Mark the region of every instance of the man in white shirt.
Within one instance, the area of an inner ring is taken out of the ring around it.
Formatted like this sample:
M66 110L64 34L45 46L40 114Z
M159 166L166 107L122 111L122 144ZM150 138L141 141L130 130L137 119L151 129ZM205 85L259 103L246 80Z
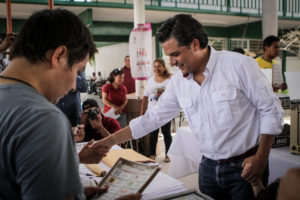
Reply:
M208 38L200 23L188 15L176 15L165 22L157 33L158 38L161 43L166 55L170 57L170 64L176 66L181 70L173 75L163 94L154 108L148 110L144 115L131 121L129 126L102 140L95 145L106 145L110 146L134 138L139 138L168 122L173 118L183 109L192 131L196 138L203 156L199 169L199 187L201 191L215 199L254 199L254 194L250 183L256 184L260 178L264 178L263 182L267 183L268 169L268 157L275 135L281 133L283 114L279 101L274 94L271 87L254 59L237 53L226 51L219 52L208 46Z

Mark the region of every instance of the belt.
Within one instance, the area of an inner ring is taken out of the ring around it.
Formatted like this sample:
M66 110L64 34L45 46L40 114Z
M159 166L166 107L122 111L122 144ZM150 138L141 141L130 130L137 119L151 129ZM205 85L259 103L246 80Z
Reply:
M240 160L244 159L253 155L257 152L258 146L256 146L252 148L244 153L240 155L235 156L225 159L215 160L218 162L223 163L236 162Z

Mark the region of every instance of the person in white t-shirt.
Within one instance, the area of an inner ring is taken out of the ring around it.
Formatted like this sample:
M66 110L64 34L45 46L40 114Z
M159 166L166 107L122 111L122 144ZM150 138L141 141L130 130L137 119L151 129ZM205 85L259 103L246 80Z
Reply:
M159 58L154 61L153 67L154 73L154 75L148 81L144 95L141 107L141 115L142 115L146 112L147 108L151 108L155 106L159 99L159 98L164 91L169 80L171 75L166 67L164 60L163 60ZM170 162L170 160L168 156L167 157L167 153L170 147L172 141L171 132L171 121L161 127L161 130L164 136L165 148L165 162ZM155 160L156 154L156 148L158 137L159 129L156 129L150 133L150 158L154 160Z

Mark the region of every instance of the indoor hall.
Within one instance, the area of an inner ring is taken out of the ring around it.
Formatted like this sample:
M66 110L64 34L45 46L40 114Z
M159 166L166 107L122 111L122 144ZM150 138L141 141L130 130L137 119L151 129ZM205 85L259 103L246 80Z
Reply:
M208 45L213 49L222 54L235 49L242 49L245 55L264 61L265 46L262 41L270 35L278 36L279 40L278 54L271 61L270 67L261 67L261 71L268 82L272 86L284 112L284 124L281 135L276 136L271 149L268 162L270 173L268 180L269 184L284 176L292 168L300 168L299 151L299 123L298 121L300 92L299 87L300 64L299 55L299 34L300 4L299 0L280 0L272 1L248 0L242 1L230 0L226 1L210 0L206 1L174 0L73 0L35 1L31 0L25 1L11 0L11 21L8 20L7 1L0 0L1 42L5 40L6 33L14 33L17 37L25 21L36 11L50 7L52 2L54 8L62 8L70 11L80 18L91 34L98 52L90 59L82 75L87 81L87 90L81 93L80 109L86 99L95 99L102 112L107 112L102 100L103 87L112 72L121 74L120 69L126 69L126 59L129 54L131 61L134 57L130 50L130 35L138 24L143 24L149 29L148 21L151 25L151 33L148 37L147 55L149 55L150 63L146 77L139 78L134 82L136 91L126 97L128 99L126 124L133 119L140 115L144 90L151 77L155 77L154 64L156 59L161 58L172 77L182 71L181 67L173 67L174 61L161 43L156 34L167 19L178 14L187 14L201 23L208 36ZM195 190L200 193L198 179L199 166L202 156L202 143L209 144L210 140L201 136L195 129L209 131L214 129L204 124L210 117L209 109L216 108L221 114L227 123L220 122L223 127L230 126L229 119L233 119L244 110L236 108L232 116L227 113L222 113L227 107L218 108L216 104L200 105L196 110L202 108L208 115L191 116L192 110L187 106L194 106L193 98L201 98L196 91L203 91L196 87L185 91L185 99L179 102L182 107L172 120L170 126L172 141L168 155L170 162L166 162L165 147L165 139L160 129L158 136L155 160L160 166L165 179L171 182L171 178L180 182L173 182L178 191L167 188L160 194L158 189L149 185L150 192L146 190L147 195L141 198L150 199L149 193L157 193L161 196L152 197L155 199L162 196L186 190ZM126 144L125 149L135 149L140 154L150 156L149 136L138 140L138 148L132 148L133 143ZM212 95L212 99L222 103L229 98L234 99L242 94L234 91L226 93L227 97L220 96L221 94ZM204 156L220 162L236 156L221 157L213 159L216 153L209 154L206 148ZM235 155L244 154L246 149L238 149L231 142L226 151L236 151ZM1 70L9 62L8 51L3 51ZM132 71L134 71L133 60L130 76L135 76ZM246 125L244 119L240 118L240 124ZM155 179L152 182L153 186L157 183ZM265 84L258 80L259 84ZM101 73L101 80L98 74ZM214 137L211 132L210 137Z

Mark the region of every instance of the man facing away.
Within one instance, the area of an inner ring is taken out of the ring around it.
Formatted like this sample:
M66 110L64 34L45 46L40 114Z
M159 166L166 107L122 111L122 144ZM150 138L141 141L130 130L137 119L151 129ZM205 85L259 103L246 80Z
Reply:
M98 145L106 145L110 146L134 138L139 138L145 135L170 121L183 109L193 133L197 139L203 158L199 167L199 190L215 199L254 199L251 183L255 184L263 177L267 181L268 169L267 165L270 150L275 135L281 133L283 114L279 101L274 94L264 75L259 68L255 60L249 57L227 51L216 51L208 45L208 39L201 24L189 15L176 15L166 21L159 30L157 35L165 54L169 56L170 64L177 66L180 70L173 75L156 106L150 109L142 116L131 121L130 125L94 144L94 148Z
M135 93L135 81L132 76L131 72L130 63L130 58L127 54L127 56L125 56L124 61L125 65L122 69L124 72L124 81L123 83L127 90L127 94Z
M72 126L73 127L74 127L81 122L81 112L82 114L81 106L81 102L80 93L83 93L87 91L88 85L84 75L84 71L76 76L76 89L75 91L71 90L68 94L59 100L59 101L56 105L66 116L69 120Z
M275 59L279 54L280 50L280 40L277 36L270 35L263 40L263 48L264 54L260 57L256 58L257 63L259 64L260 68L265 69L272 69L272 85L274 92L278 92L278 90L284 91L287 89L287 85L284 81L281 67L277 62Z
M10 55L11 62L5 71L0 74L0 138L1 142L0 155L0 199L85 199L84 191L82 187L78 172L79 159L74 144L71 126L66 117L54 104L72 89L76 90L76 78L77 74L84 71L87 61L97 51L89 31L76 15L66 10L43 10L32 15L25 23L12 47ZM94 187L85 189L86 198L103 189Z

